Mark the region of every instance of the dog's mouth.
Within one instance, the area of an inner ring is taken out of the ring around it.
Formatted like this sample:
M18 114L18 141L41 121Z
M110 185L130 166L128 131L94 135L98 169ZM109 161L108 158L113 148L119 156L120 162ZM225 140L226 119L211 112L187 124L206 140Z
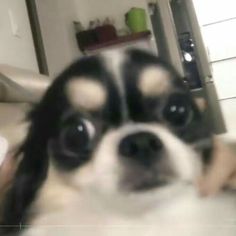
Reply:
M142 192L155 190L161 188L163 188L171 184L177 180L178 179L177 174L171 166L167 161L161 161L163 162L158 162L158 165L154 163L152 166L144 167L140 165L134 164L132 166L128 165L127 164L122 175L123 176L120 183L121 188L124 189L129 192Z
M134 184L133 185L130 190L131 190L135 192L140 192L152 190L158 188L163 187L169 184L170 182L169 180L160 178L159 180L158 178L154 180L143 180Z
M127 174L121 183L122 188L130 192L142 192L149 191L160 188L164 187L172 183L173 183L174 179L175 179L174 175L160 174L159 172L159 174L155 171L151 171L145 172L147 171L142 172L142 171L138 173L132 173Z

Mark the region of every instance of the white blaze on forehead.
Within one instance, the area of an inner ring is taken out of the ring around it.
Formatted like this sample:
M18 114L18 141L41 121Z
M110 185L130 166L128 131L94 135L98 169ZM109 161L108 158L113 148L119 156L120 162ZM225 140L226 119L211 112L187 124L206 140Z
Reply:
M141 74L139 79L138 86L139 90L141 91L143 95L148 96L153 96L162 94L170 89L171 85L170 78L170 73L166 70L165 69L160 67L156 67L152 66L145 69L144 70Z
M123 95L124 93L124 87L122 77L122 66L125 60L125 55L123 51L111 50L104 53L103 54L103 58L105 61L107 69L114 75L114 80L119 89L121 94Z
M103 85L98 81L91 79L87 78L79 77L73 79L69 81L66 90L68 98L72 105L78 108L81 108L87 110L96 110L100 108L105 104L107 96L107 93Z
M125 63L126 57L125 52L121 50L111 50L104 53L103 52L102 58L104 59L105 65L109 72L111 72L113 76L111 77L113 78L116 85L121 96L121 101L123 109L122 114L122 115L125 120L128 115L128 111L125 99L125 90L123 81L122 68L123 64Z

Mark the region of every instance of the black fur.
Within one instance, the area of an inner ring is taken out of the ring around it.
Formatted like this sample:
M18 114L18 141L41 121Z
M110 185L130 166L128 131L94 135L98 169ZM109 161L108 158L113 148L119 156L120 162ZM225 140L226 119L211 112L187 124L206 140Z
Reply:
M130 119L139 122L159 122L164 123L178 136L187 143L193 143L206 137L206 147L199 147L199 149L203 150L203 158L205 162L209 162L211 157L212 141L212 132L205 118L199 110L193 99L193 98L188 88L181 77L173 67L161 59L149 53L138 50L128 50L127 52L128 58L123 68L123 78L126 85L126 94L130 115ZM164 68L166 70L170 72L174 90L160 96L162 97L143 97L137 87L137 82L142 70L152 65ZM170 122L165 122L168 120L163 115L164 111L169 99L173 97L175 95L175 100L182 95L184 100L191 110L193 116L190 122L184 125L178 126L174 125Z
M60 75L52 84L40 102L32 111L28 116L28 119L31 123L28 134L23 144L20 148L18 155L23 157L16 174L13 184L6 197L4 204L3 220L0 224L4 226L0 228L0 235L4 235L13 233L18 234L21 225L27 223L27 210L34 199L38 190L47 176L48 164L49 159L48 154L48 144L58 136L60 128L60 122L64 114L70 111L71 107L66 97L65 90L65 84L74 77L79 76L84 76L100 80L108 87L110 98L107 105L104 109L101 115L100 112L94 113L97 117L102 116L104 123L114 126L120 124L121 114L121 110L119 102L119 95L112 81L109 77L111 76L105 69L101 61L98 57L86 57L73 64ZM75 162L72 159L68 162L66 158L62 158L58 155L53 155L56 159L57 163L67 169L78 167L79 164L84 163L79 161ZM14 228L9 226L14 224ZM102 128L107 130L107 127Z

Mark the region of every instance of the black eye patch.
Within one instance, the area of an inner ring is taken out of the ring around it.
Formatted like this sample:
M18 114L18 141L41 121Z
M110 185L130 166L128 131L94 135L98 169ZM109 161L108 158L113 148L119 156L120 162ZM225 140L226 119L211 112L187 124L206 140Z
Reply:
M81 119L77 117L72 117L66 120L67 121L62 122L60 132L58 135L58 137L51 142L51 148L53 153L53 157L56 161L56 164L63 169L71 169L76 168L81 165L88 161L90 158L91 153L93 144L93 140L95 129L93 125L89 120Z
M66 127L65 128L62 133L60 138L61 138L65 149L72 153L76 154L79 153L86 152L89 150L90 138L89 132L84 121L83 120L79 120L75 122L74 122Z
M164 119L172 125L179 127L185 126L189 122L191 121L192 113L191 103L190 102L188 96L187 96L183 94L174 94L169 97L167 102L163 110L163 115Z

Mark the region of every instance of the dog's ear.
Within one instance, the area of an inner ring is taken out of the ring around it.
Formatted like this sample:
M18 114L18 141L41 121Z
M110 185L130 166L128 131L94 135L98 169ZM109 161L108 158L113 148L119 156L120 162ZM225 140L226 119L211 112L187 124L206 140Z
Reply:
M24 142L16 155L21 159L11 186L4 200L3 219L0 223L4 225L19 225L24 222L26 215L26 210L33 200L36 193L46 177L48 165L48 156L47 151L48 141L56 134L58 118L61 114L67 102L66 98L63 92L64 82L62 79L57 79L47 91L39 104L32 110L28 116L30 123L29 130ZM17 226L13 228L4 228L6 231L17 230Z

